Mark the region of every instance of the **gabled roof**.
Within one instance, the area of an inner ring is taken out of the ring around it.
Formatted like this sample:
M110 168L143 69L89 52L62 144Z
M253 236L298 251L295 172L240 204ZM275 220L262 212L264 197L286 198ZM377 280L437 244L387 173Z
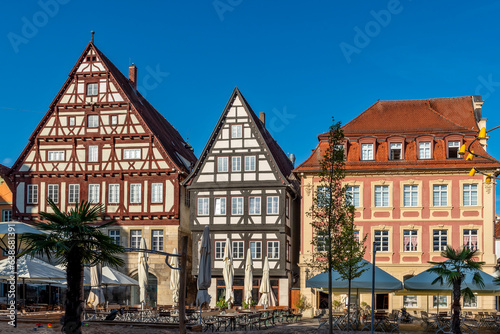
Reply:
M297 185L299 185L292 174L293 168L293 164L265 127L259 118L252 109L237 87L235 87L230 98L227 103L202 153L191 174L184 180L183 184L188 184L197 173L201 167L214 142L217 135L222 127L225 118L231 107L234 100L239 97L243 105L243 106L251 117L252 122L256 127L261 137L262 141L266 147L280 174L283 182L286 184L291 184L295 187L294 190L298 191Z
M124 94L126 99L137 112L142 119L145 125L158 140L165 152L180 171L189 173L191 167L197 160L194 154L190 149L186 147L186 143L182 137L174 127L140 94L138 90L131 85L129 81L121 72L91 41L87 46L71 71L66 81L52 102L48 111L40 122L30 138L31 142L40 131L69 85L72 81L75 74L79 66L83 61L88 52L92 49L99 55L106 69ZM18 159L11 170L15 170L28 152L32 144L30 142Z

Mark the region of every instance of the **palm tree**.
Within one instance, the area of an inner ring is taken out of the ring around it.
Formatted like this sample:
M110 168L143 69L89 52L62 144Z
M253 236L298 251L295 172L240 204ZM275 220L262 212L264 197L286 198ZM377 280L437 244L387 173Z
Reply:
M462 290L462 282L467 272L473 272L472 282L483 288L484 283L479 271L484 263L474 260L478 255L476 250L472 250L465 248L455 250L449 244L445 250L441 252L441 256L449 260L442 262L428 262L436 266L426 270L439 276L431 283L434 284L438 282L442 285L444 280L453 289L452 320L452 331L456 334L461 334L460 323L460 319L461 305L460 300L462 295L467 298L474 298L472 290L467 287Z
M23 238L28 244L23 254L45 256L50 259L54 257L58 263L66 264L67 296L65 304L65 314L63 318L63 333L81 333L81 318L84 300L83 291L83 279L84 265L99 263L116 267L123 265L123 260L116 256L124 251L123 247L114 243L113 239L102 233L101 229L107 227L116 221L112 220L101 224L96 224L104 208L102 204L91 206L89 202L83 201L66 213L61 212L52 200L46 200L54 213L40 212L40 217L48 222L41 221L35 225L47 234L24 234Z

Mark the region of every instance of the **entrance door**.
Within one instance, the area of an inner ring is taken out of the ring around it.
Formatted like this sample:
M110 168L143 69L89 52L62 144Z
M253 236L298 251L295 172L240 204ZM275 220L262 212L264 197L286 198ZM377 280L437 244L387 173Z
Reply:
M234 293L234 306L242 306L243 298L244 292L243 294L244 289L239 287L234 287L233 291Z
M389 307L388 302L388 294L376 294L376 300L375 305L377 310L388 310Z

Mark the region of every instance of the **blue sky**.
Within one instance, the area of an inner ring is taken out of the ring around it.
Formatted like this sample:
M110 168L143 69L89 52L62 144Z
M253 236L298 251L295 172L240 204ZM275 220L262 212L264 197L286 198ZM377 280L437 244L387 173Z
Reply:
M238 86L255 112L266 112L268 127L285 152L296 154L298 164L305 160L317 143L316 135L327 130L333 116L345 124L376 101L460 96L481 94L484 100L483 116L489 119L488 128L500 125L500 76L498 36L499 0L485 4L466 1L442 2L399 0L354 2L275 0L144 1L42 0L38 1L10 1L0 3L0 43L2 71L0 111L3 122L3 140L0 144L0 163L10 166L21 152L89 40L91 30L95 30L95 44L126 74L130 63L137 64L139 86L148 99L193 145L196 154L200 154L234 87ZM491 133L487 152L500 159L499 131Z

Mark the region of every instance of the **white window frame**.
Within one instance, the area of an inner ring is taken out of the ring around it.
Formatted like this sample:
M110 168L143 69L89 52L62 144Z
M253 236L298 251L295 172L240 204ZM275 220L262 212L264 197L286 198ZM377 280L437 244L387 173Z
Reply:
M108 236L112 239L115 244L119 245L121 244L120 235L120 230L108 230Z
M464 296L463 297L463 308L478 308L478 299L476 295L474 295L472 299L469 300L469 299Z
M477 206L478 204L478 184L463 184L463 206Z
M214 199L214 215L226 215L226 197L217 197L215 198Z
M47 160L50 161L64 161L65 159L65 151L48 151L47 154Z
M377 252L388 252L390 248L390 246L389 241L390 243L389 235L389 231L387 230L375 230L374 233L374 242L379 242L379 245L376 246Z
M319 252L326 252L328 247L328 242L329 238L327 234L327 231L323 230L319 230L317 231L316 232L316 251Z
M448 243L448 230L440 229L433 229L433 251L436 252L440 252L446 250L446 247Z
M108 203L113 204L118 204L120 201L120 184L108 184Z
M260 215L261 213L261 197L259 196L253 196L249 197L249 214L252 215Z
M404 295L403 298L403 307L410 308L418 308L418 296L416 295Z
M34 184L35 185L32 184L28 185L27 186L27 204L38 204L38 185Z
M217 171L220 172L228 172L228 157L217 157Z
M224 253L225 249L226 241L215 241L215 253L214 255L216 260L223 260L224 258Z
M433 308L437 308L438 301L438 297L439 297L439 308L447 308L448 306L448 296L443 295L439 295L439 296L432 296L432 302Z
M233 156L232 158L231 167L231 171L234 172L241 172L241 157L239 156Z
M362 143L361 146L361 160L365 161L369 161L374 159L374 152L373 148L374 144L372 143Z
M243 128L241 124L235 124L231 126L231 138L242 138L242 134Z
M432 159L431 158L431 142L419 142L419 159L424 160Z
M232 197L231 200L231 215L243 215L244 208L243 207L243 197Z
M476 229L464 229L463 232L463 247L472 250L478 250L479 248L479 231ZM475 242L475 246L474 248L474 244Z
M88 202L91 203L99 203L100 201L100 184L89 184L88 187Z
M395 143L390 143L390 160L402 160L403 158L403 147L402 143L398 142L393 142ZM399 151L399 157L397 157L397 151Z
M245 165L244 169L246 172L251 171L256 171L256 156L245 156Z
M111 115L110 118L110 125L117 125L118 123L118 116L116 115Z
M87 115L87 127L90 128L97 128L99 125L99 115L95 115L94 114L90 115Z
M448 206L448 185L446 184L434 184L433 187L433 206L436 207L444 207Z
M12 221L12 209L2 209L2 222L7 222Z
M233 259L243 259L244 257L244 241L232 241L232 251Z
M250 241L250 245L251 255L252 259L262 259L262 241Z
M79 203L80 199L80 185L78 184L69 184L68 187L68 203L70 204L74 204Z
M142 230L131 230L130 233L130 247L133 248L140 248L140 244L142 236Z
M123 160L140 160L141 158L142 149L138 148L136 149L123 149L123 157L122 155Z
M142 184L140 183L132 183L129 188L130 190L130 199L129 203L132 204L140 204L142 201Z
M418 185L403 185L403 206L406 207L417 207L419 203L419 189Z
M388 185L375 185L374 188L374 206L377 207L389 207L390 194L389 190L390 190Z
M91 145L89 146L88 147L88 162L98 162L99 157L98 156L98 145Z
M151 203L157 204L159 203L163 203L163 183L152 183L151 186Z
M355 207L360 207L360 186L347 186L346 190L346 194L347 194L351 195L347 197L347 202Z
M448 141L448 158L452 159L459 158L458 152L460 148L461 141L457 140L452 140L454 141ZM452 157L451 155L452 149L454 153L456 151L456 158L455 156Z
M58 204L59 202L59 185L57 184L47 184L47 198L52 200L55 204Z
M278 240L274 240L272 241L267 241L267 253L268 259L279 259L279 255L280 251L279 247L280 245L280 241Z
M69 116L68 119L68 126L75 126L76 124L76 120L74 116Z
M417 252L418 250L418 243L419 245L418 236L418 230L403 230L403 251L406 252Z
M163 251L164 243L164 232L163 230L159 230L156 229L152 230L152 248L150 249L157 251Z
M267 214L270 215L278 215L279 213L279 196L267 196L267 201L266 199L267 205Z
M207 197L199 197L197 200L197 215L200 216L205 216L209 215L209 198Z
M98 96L99 92L99 84L97 83L87 83L86 90L86 95L89 96Z

